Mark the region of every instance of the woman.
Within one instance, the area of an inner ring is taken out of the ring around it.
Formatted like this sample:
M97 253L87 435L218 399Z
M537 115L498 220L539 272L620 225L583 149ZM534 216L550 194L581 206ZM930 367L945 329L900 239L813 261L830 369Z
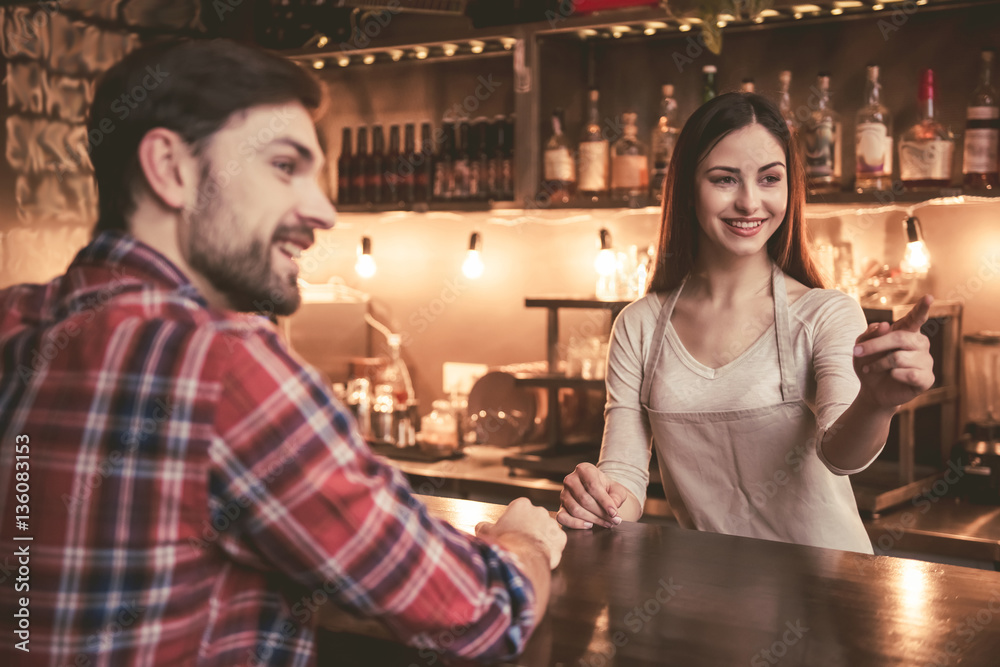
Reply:
M658 257L647 296L628 306L616 321L608 358L606 423L599 465L581 464L565 480L558 520L568 528L608 527L641 517L647 483L651 438L656 447L665 491L680 525L703 530L869 553L873 550L860 519L848 475L865 469L882 450L895 409L933 385L929 340L920 333L932 299L925 296L902 321L867 326L859 305L840 291L826 290L808 252L804 219L804 176L785 122L772 102L753 93L722 94L697 110L681 131L666 184Z

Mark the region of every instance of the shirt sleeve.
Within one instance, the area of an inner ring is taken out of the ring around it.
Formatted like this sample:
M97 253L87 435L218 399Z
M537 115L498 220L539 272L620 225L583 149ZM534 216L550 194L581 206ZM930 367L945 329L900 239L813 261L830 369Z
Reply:
M275 570L312 591L323 588L342 609L359 616L379 619L401 642L451 655L496 659L509 658L522 650L538 619L533 588L510 554L430 516L401 473L373 456L359 435L352 418L333 398L319 374L293 357L271 333L220 346L219 354L230 354L215 421L217 439L212 448L211 496L218 505L241 508L221 547L264 568Z
M862 467L852 470L841 469L831 464L824 455L822 445L826 433L854 401L860 389L860 382L853 368L853 349L856 338L867 328L867 321L859 304L848 295L828 289L832 297L816 312L813 330L813 364L817 384L816 399L816 410L818 429L816 440L817 455L830 471L838 475L851 475L866 469L877 457L881 450Z
M649 342L643 340L641 322L643 309L649 307L645 299L627 307L616 320L611 336L606 377L607 399L605 411L605 424L598 468L613 480L623 485L638 500L640 507L644 507L649 479L649 463L651 455L651 428L640 402L640 395L643 375L644 345L648 349Z

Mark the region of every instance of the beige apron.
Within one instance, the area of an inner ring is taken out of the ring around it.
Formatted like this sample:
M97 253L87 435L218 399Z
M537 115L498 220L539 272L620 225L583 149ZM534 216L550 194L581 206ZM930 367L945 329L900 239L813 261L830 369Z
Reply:
M649 419L666 496L681 526L708 531L816 546L872 553L872 546L861 521L848 477L832 474L816 455L817 421L803 398L793 359L786 287L783 272L774 264L772 271L775 335L780 368L781 403L756 408L713 412L670 412L667 405L650 405L652 383L663 358L665 333L682 286L673 292L662 306L644 370L640 398Z

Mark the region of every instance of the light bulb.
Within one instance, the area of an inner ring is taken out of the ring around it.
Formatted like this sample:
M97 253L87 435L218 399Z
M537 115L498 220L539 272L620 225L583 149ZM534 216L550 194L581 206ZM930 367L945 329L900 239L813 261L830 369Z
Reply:
M470 237L469 247L464 261L462 267L463 274L470 279L476 279L482 276L485 267L481 258L482 242L479 232L473 232Z
M600 249L595 259L594 266L598 274L602 276L609 276L615 274L617 261L612 246L610 231L603 228L599 231Z
M376 273L376 265L371 253L371 240L368 236L362 237L362 241L358 249L358 255L355 267L356 272L363 278L370 278Z
M930 255L923 240L907 243L901 263L899 268L905 273L926 274L930 267Z

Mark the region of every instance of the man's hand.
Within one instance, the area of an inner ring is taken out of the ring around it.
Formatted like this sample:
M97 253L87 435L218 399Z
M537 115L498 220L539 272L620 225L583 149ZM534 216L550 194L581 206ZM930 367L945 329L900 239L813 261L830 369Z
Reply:
M885 322L873 324L857 339L854 351L854 368L861 382L861 392L876 408L895 408L911 400L933 385L933 360L929 352L929 339L919 331L926 322L933 299L930 295L922 297L908 314L890 326Z
M580 529L590 529L596 524L610 528L621 523L622 519L618 511L630 496L625 487L609 478L591 463L582 463L577 465L574 471L564 479L564 486L560 496L562 506L557 515L558 522L569 528Z
M566 534L544 508L533 505L528 499L523 497L514 500L495 523L485 522L479 523L475 528L477 536L504 546L506 540L531 541L548 561L550 569L555 569L559 563L567 541Z

